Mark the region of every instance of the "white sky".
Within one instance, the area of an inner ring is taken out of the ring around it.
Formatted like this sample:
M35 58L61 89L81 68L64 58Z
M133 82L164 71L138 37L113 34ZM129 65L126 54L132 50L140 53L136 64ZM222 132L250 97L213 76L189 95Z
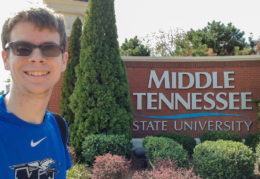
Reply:
M170 29L180 28L186 31L192 29L190 28L197 29L202 28L206 26L208 22L212 22L213 20L220 21L226 24L230 22L236 27L245 32L247 38L252 31L255 39L260 38L260 18L259 14L260 0L159 0L115 0L115 9L118 33L118 38L120 45L124 40L126 38L131 38L136 35L139 37L143 37L148 34L153 32L157 32L160 30L168 31ZM0 25L2 28L2 24L7 15L14 10L20 9L25 7L29 4L41 1L42 0L8 0L0 6ZM9 74L4 70L2 60L0 63L0 90L3 89L4 81L8 78Z

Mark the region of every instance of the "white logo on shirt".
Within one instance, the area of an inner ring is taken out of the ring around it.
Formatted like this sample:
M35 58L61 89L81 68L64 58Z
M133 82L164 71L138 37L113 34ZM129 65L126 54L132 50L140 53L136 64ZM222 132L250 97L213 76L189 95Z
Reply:
M47 138L45 137L35 142L33 140L32 138L30 145L32 146L30 147L35 147L39 144L44 140Z
M10 168L14 170L15 179L44 179L48 178L49 179L53 179L55 178L55 174L58 173L58 169L57 171L55 167L52 166L51 168L51 165L56 163L53 159L49 158L46 159L42 161L36 161L28 163L10 166Z

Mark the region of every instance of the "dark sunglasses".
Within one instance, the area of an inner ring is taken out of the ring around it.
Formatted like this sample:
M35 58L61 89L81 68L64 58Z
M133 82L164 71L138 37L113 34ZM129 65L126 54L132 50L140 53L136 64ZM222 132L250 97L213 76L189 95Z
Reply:
M61 47L57 44L52 42L48 42L37 45L29 42L23 41L17 41L13 42L10 42L6 44L5 49L6 50L10 48L15 56L30 56L34 48L39 48L41 52L41 54L45 57L58 57L62 51Z

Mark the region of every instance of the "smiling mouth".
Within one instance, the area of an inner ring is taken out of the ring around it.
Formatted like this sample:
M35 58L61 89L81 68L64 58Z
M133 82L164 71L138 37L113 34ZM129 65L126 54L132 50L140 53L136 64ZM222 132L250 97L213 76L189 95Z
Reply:
M26 74L30 76L34 76L39 77L40 76L44 76L50 73L51 72L25 72Z

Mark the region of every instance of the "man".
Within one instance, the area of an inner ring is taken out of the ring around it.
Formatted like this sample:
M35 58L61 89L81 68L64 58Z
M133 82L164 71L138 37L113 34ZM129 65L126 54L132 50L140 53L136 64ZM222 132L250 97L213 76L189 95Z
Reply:
M66 36L64 22L62 18L47 8L34 8L19 12L5 21L2 32L2 45L3 47L2 56L5 68L11 72L12 82L10 91L0 97L0 178L9 179L17 179L24 178L37 179L50 178L61 179L66 178L66 170L70 168L71 164L67 148L68 147L64 147L58 125L52 114L46 110L54 85L57 83L66 66L68 55L65 51L66 41ZM68 129L66 124L66 131Z

